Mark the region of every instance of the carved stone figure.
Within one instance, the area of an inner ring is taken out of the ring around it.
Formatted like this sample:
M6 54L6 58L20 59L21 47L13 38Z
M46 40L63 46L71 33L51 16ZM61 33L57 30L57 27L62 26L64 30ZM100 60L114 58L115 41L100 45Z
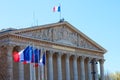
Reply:
M60 26L45 28L36 30L24 33L21 33L22 36L25 36L33 38L45 40L49 41L58 42L64 44L66 44L78 47L83 48L89 49L98 50L97 48L92 45L92 44L79 34L66 26L62 26L64 25Z

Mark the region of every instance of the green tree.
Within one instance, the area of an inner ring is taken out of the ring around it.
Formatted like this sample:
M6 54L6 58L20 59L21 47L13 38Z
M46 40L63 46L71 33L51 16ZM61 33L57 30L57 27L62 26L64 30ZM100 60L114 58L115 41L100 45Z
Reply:
M110 78L113 80L120 80L120 72L117 72L110 74Z

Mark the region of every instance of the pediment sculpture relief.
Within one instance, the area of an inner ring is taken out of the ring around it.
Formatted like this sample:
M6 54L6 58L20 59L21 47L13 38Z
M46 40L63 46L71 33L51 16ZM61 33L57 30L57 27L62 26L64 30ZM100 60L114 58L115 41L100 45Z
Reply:
M53 33L53 41L55 42L61 40L67 42L68 42L77 46L77 33L74 32L68 28L64 26L60 26L62 27L58 27L54 28Z
M86 39L79 35L78 38L78 45L80 48L84 48L96 50L100 50L96 47L91 43L86 40Z
M18 34L20 35L28 37L37 39L44 40L52 41L52 28L48 28L46 29L40 29L28 32L20 33Z
M55 27L50 27L36 30L24 33L21 33L20 35L32 38L43 40L54 42L64 44L78 47L83 48L97 50L99 49L96 47L83 37L78 33L71 29L66 26L57 26Z

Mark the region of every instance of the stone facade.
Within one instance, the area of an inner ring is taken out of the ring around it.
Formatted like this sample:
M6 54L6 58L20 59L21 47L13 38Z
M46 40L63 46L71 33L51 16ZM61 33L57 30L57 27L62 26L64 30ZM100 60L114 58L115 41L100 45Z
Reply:
M45 25L32 27L23 29L7 31L0 32L0 59L1 63L5 65L0 66L3 69L0 69L0 79L5 78L7 78L4 80L33 80L32 78L33 74L29 74L31 73L31 64L25 64L25 65L21 63L16 63L13 61L12 54L15 50L19 51L25 48L27 45L32 44L40 49L44 49L44 51L46 54L46 64L40 71L38 66L35 69L35 76L34 80L38 80L44 78L47 80L98 80L98 64L96 63L99 63L100 67L100 76L101 80L104 80L104 53L107 51L99 45L84 34L78 30L73 26L67 22L65 20L65 22L49 24ZM4 63L1 61L2 59L4 62ZM3 70L4 68L4 72ZM40 74L40 78L39 76Z

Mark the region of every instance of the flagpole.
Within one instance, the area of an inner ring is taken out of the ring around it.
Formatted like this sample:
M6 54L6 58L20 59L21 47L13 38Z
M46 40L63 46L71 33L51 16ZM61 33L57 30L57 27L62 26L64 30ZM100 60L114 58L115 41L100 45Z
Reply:
M42 65L41 68L41 74L42 72L41 76L42 80L44 80L44 65ZM44 52L44 48L42 48L42 55L41 59L43 56Z
M32 79L34 80L34 67L33 69L34 64L35 63L29 63L32 65L32 76L33 78ZM34 56L34 44L32 44L33 50L33 54L31 57L32 59L33 57L33 62L34 62L34 60L33 56Z
M36 75L35 64L35 48L33 43L33 49L34 59L33 63L34 61L32 68L33 66L33 71L34 75L33 73L34 80L36 80Z
M42 80L42 67L41 62L40 63L40 80ZM42 55L43 51L42 49L43 49L41 46L41 54L40 61L41 61L42 57L43 53Z
M41 47L40 50L39 48L40 52L39 54L40 54L38 58L38 80L40 80L40 68L39 64L40 60L39 61L41 53Z
M59 4L60 8L60 21L61 19L61 4Z
M34 80L31 78L33 78L32 73L32 65L33 64L29 63L30 67L30 80ZM31 44L28 45L31 46Z
M47 60L46 55L46 49L45 51L45 79L47 80L47 65L46 60L47 62L46 58Z

